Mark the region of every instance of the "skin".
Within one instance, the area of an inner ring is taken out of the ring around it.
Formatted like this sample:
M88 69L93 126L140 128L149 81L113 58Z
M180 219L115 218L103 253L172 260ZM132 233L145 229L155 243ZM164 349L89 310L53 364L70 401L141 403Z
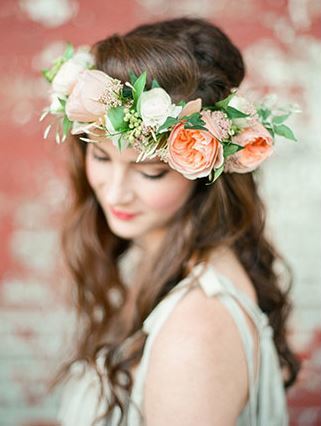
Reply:
M229 426L235 425L239 414L246 403L248 396L247 368L243 345L235 323L225 306L215 297L208 297L201 288L195 288L187 293L164 323L154 341L146 377L143 409L147 426L186 426L200 424L204 426L223 425ZM111 230L118 236L130 239L147 252L156 248L163 236L168 222L188 198L195 185L195 181L189 180L170 168L166 163L159 161L136 163L137 151L130 147L120 153L110 140L105 143L89 144L86 156L86 171L88 180L105 214ZM212 254L211 262L218 273L225 275L247 295L253 302L257 303L254 288L246 272L234 254L226 247ZM140 214L131 221L124 221L117 218L111 213L111 208ZM256 367L258 363L257 351L258 347L257 330L244 311L254 342L254 357ZM166 173L159 179L147 178L162 173ZM131 371L135 379L137 366ZM95 141L101 140L98 136Z
M147 253L153 251L162 239L169 221L189 197L196 182L186 178L158 159L146 160L136 163L138 152L133 148L127 148L121 153L111 141L95 136L90 137L95 140L103 143L89 143L86 158L86 171L88 180L104 212L112 232L123 238L132 240L136 244L144 249ZM111 208L130 213L139 213L133 220L125 221L116 217L111 213ZM164 174L158 178L149 178L160 174Z

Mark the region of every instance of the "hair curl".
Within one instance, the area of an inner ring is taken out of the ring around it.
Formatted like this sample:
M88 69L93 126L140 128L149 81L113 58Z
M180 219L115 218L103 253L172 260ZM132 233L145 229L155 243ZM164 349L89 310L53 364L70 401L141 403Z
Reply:
M111 393L106 420L110 419L114 408L118 405L124 417L126 412L126 399L131 391L133 381L129 370L140 361L146 337L141 329L143 321L152 310L198 261L220 246L228 246L234 251L254 284L260 307L269 317L281 366L286 371L285 388L291 386L296 379L300 364L287 342L286 321L291 307L289 296L292 280L291 272L287 264L265 235L266 210L257 190L255 178L252 173L240 174L222 174L214 185L205 185L206 178L199 179L190 198L174 217L170 225L156 262L137 279L141 284L132 318L126 320L122 307L128 298L126 287L121 279L117 266L120 255L129 247L129 242L114 235L109 228L102 210L86 178L85 167L86 144L75 137L75 141L70 141L70 179L73 198L66 216L62 233L62 244L66 261L76 288L78 314L83 322L82 333L79 339L76 358L65 365L57 377L57 382L67 374L69 366L77 359L89 361L94 367L97 355L103 348L106 353L105 367L111 389ZM205 105L210 105L225 97L233 87L239 86L245 75L243 59L239 51L230 40L219 28L204 20L184 17L140 26L124 35L115 34L95 44L91 50L95 56L97 68L124 82L129 79L128 70L133 70L137 74L147 70L147 89L154 77L170 95L174 102L184 98L186 101L200 97ZM282 263L285 267L287 284L286 289L281 289L284 278L275 268ZM121 306L115 306L110 295L117 290L122 300Z

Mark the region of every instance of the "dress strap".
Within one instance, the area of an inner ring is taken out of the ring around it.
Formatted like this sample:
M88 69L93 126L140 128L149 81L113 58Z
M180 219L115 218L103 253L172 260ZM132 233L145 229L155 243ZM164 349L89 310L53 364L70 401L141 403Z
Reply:
M246 293L240 290L225 276L218 273L213 266L209 265L207 272L207 277L203 274L200 278L200 284L205 292L210 296L217 295L219 284L224 287L225 291L218 295L229 309L236 322L243 340L245 351L247 355L249 378L251 384L250 388L249 403L248 407L249 411L248 425L264 426L267 424L271 424L279 426L284 426L288 425L289 420L282 376L280 370L280 365L273 339L273 330L269 323L268 316L248 297ZM253 347L253 341L252 336L244 319L244 314L240 307L241 305L256 326L259 334L259 345L260 359L259 374L256 381L254 378Z

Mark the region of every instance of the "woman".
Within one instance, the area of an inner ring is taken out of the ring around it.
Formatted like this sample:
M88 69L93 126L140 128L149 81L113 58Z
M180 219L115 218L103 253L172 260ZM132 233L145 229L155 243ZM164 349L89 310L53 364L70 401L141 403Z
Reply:
M62 241L67 263L77 290L77 305L81 321L79 342L75 357L63 370L67 380L59 414L61 425L89 425L98 417L97 424L160 425L286 425L288 420L284 390L294 383L299 369L299 362L289 347L286 336L286 321L289 311L289 290L280 289L281 276L274 269L283 260L265 236L265 212L252 171L273 152L265 130L244 150L228 156L218 143L211 154L215 182L207 186L209 172L201 154L190 144L186 163L180 163L181 148L189 134L177 126L168 139L173 153L166 163L161 157L150 157L138 163L135 142L120 151L116 139L110 141L100 129L81 127L81 122L94 121L73 113L80 106L69 103L68 119L77 121L70 144L70 170L73 199L65 224ZM147 71L147 87L152 88L152 78L169 94L174 106L181 100L190 103L184 114L200 112L199 103L213 105L230 94L232 89L239 86L244 76L244 65L240 52L219 28L202 19L179 18L138 27L124 36L114 35L96 43L92 50L94 61L93 67L122 82L129 82L129 69L137 75ZM156 109L164 99L160 98L149 106ZM245 108L239 120L252 114ZM203 133L194 123L193 131Z

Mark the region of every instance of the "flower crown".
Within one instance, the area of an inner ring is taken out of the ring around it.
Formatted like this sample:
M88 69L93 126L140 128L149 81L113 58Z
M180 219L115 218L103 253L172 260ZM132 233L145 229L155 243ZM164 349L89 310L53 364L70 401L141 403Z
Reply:
M236 88L224 99L217 102L213 105L203 107L201 98L186 102L182 100L177 104L172 103L171 96L153 79L150 90L145 90L147 76L146 71L138 76L129 70L130 82L123 83L101 71L94 69L94 58L87 47L81 47L76 50L68 43L64 54L55 60L51 68L41 71L51 86L51 105L43 110L40 121L48 114L56 116L56 143L64 142L68 134L94 134L95 128L104 131L103 135L110 139L120 151L127 147L135 147L139 152L136 162L149 158L157 157L190 180L207 176L211 184L224 172L246 173L254 170L273 153L274 136L279 135L291 140L296 140L292 131L284 123L294 109L279 108L273 111L263 103L257 106L237 94ZM45 140L54 124L49 124L44 133ZM98 142L82 136L78 138L87 142Z

